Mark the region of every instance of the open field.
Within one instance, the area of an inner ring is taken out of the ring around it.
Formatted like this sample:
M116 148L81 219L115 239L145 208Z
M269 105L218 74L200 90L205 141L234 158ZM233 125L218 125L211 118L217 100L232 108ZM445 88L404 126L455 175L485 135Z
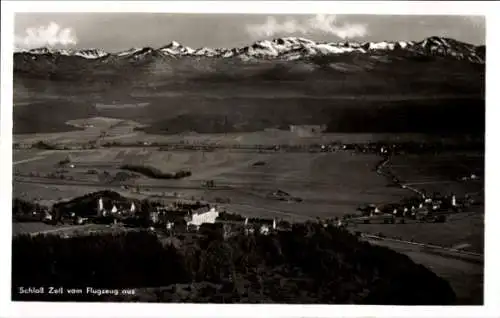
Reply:
M394 156L387 168L401 180L404 184L430 193L437 192L444 194L448 194L453 193L457 195L462 196L467 193L472 194L481 192L484 188L484 154L471 152L463 153L448 152L435 155L404 155ZM461 181L461 177L470 177L473 173L479 179L473 180Z
M241 153L228 151L200 152L170 152L136 148L127 150L119 149L106 149L82 151L53 151L41 160L26 162L16 165L17 172L22 176L14 184L15 195L24 192L41 192L28 189L44 184L44 195L52 198L67 197L64 192L76 187L82 187L100 189L104 187L115 189L125 184L139 187L150 195L176 191L179 196L193 196L214 202L217 197L230 198L232 203L226 207L229 211L232 205L243 214L255 215L254 207L282 211L291 215L310 217L332 217L354 212L360 203L382 203L402 198L406 192L401 189L386 187L386 180L372 171L379 158L374 155L359 155L349 152L311 154L275 153L277 154ZM158 180L139 176L122 181L114 181L111 176L107 181L101 177L105 171L112 175L120 172L119 165L126 164L147 164L164 171L191 170L192 176L179 180ZM299 203L290 203L266 198L267 193L278 190L285 191L304 200ZM74 168L61 168L56 164L69 155ZM214 180L216 185L214 189L203 188L202 183L206 180ZM64 179L47 177L45 176L63 170ZM25 156L22 149L14 152L14 157ZM252 166L255 161L265 162L263 166ZM97 174L89 174L88 170L95 170ZM183 190L190 190L185 195ZM36 176L29 175L36 172Z

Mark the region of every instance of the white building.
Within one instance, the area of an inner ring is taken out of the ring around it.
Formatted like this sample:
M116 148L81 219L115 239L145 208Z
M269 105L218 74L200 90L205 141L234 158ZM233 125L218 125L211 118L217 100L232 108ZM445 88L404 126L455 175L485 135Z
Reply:
M199 213L200 212L194 212L191 217L191 218L187 223L188 226L193 225L197 227L204 223L209 223L214 224L216 220L216 219L219 215L219 212L215 209L217 208L211 207L208 211Z
M155 211L151 211L153 212L150 212L150 219L152 223L158 223L159 221L159 212Z
M264 235L268 235L270 233L271 229L274 231L275 231L277 227L276 221L277 220L273 219L272 227L269 226L271 225L265 224L261 225L260 228L260 233Z
M47 210L45 213L44 219L45 221L49 221L52 220L52 216Z
M269 226L265 225L262 225L260 228L260 234L264 235L268 235L270 231Z
M102 215L104 211L104 206L102 198L99 198L98 202L98 206L97 209L98 215Z

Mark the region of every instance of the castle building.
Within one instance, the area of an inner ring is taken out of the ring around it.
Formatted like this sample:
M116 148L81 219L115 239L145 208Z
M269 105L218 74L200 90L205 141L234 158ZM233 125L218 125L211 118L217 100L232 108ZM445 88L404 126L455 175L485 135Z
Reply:
M219 215L219 213L215 207L213 207L208 209L208 211L197 211L193 212L190 218L187 222L187 226L192 225L198 227L202 224L207 223L214 224L216 220L216 219Z

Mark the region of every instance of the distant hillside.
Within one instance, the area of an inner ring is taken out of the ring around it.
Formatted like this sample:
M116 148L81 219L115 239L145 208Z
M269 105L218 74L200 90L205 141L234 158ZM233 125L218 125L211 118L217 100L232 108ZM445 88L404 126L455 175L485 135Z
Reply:
M321 43L299 38L282 38L269 41L260 41L241 49L215 50L205 49L198 51L173 43L159 49L140 48L114 54L97 51L88 51L95 59L81 52L43 49L14 54L14 134L74 130L64 123L69 120L99 116L133 120L151 126L145 131L167 134L191 131L216 133L257 131L267 128L282 128L292 124L325 124L331 132L417 132L484 133L485 46L478 47L446 38L431 37L419 42L337 43ZM121 105L147 105L143 107L98 107L98 105Z

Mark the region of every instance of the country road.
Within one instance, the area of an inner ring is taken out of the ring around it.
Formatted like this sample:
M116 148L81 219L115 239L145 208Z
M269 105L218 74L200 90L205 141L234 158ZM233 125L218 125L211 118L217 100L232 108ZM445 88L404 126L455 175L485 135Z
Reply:
M415 251L423 252L435 251L433 252L439 251L440 255L451 257L458 257L467 259L474 262L483 262L484 258L484 254L477 253L461 250L457 248L451 248L430 244L407 241L403 240L384 237L379 236L370 234L362 233L362 238L375 244L381 245L381 241L386 242L382 245L398 245L405 246L405 249Z
M19 164L35 161L41 160L46 158L43 156L37 156L35 157L34 157L22 160L16 161L15 160L12 164L13 166Z

